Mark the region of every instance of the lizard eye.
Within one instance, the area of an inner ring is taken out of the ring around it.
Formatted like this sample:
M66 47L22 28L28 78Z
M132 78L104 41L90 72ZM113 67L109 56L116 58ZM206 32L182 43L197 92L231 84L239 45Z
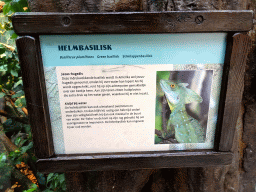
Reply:
M175 84L171 84L170 86L171 88L175 88Z

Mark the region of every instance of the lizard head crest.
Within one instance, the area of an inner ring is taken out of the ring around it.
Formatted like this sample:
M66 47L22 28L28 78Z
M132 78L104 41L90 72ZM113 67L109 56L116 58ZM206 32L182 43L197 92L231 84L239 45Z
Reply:
M173 105L171 106L173 107L179 104L180 105L186 104L190 103L195 102L201 103L203 100L201 96L199 95L194 91L188 88L187 89L188 83L176 83L175 81L167 80L160 80L160 85L168 101L169 105Z

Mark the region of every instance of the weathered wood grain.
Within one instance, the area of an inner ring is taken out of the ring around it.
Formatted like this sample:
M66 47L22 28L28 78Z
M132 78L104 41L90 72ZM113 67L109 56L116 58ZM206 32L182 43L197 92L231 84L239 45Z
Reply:
M251 40L249 36L242 34L235 34L233 37L233 41L232 52L230 61L226 95L224 113L223 118L221 135L219 147L219 151L230 151L232 147L235 130L237 120L240 110L244 86L244 75L246 62L248 53L251 46Z
M226 95L227 89L227 84L229 76L229 70L231 57L232 53L233 41L234 32L229 32L226 39L226 47L224 63L223 70L222 78L222 82L220 92L220 98L219 103L218 116L216 126L215 134L214 147L215 149L219 149L220 148L220 144L222 125L224 116L225 102ZM223 127L223 129L229 129L229 131L235 131L235 128L232 129L232 130L227 127Z
M216 152L186 152L170 153L166 152L160 153L150 153L139 154L109 155L100 155L72 156L60 156L53 158L43 159L39 159L37 163L37 167L39 171L47 173L52 172L71 172L94 171L117 170L149 169L160 168L190 167L200 167L222 165L226 165L231 163L232 159L232 153L228 152L224 152L220 153Z
M46 120L47 116L46 110L44 106L44 100L46 95L43 95L41 84L42 78L41 80L42 73L39 69L38 56L39 51L38 51L35 38L27 36L23 37L19 37L16 42L19 55L20 64L22 72L23 82L25 94L27 102L27 106L29 114L30 124L32 129L33 139L35 150L36 156L39 158L45 158L53 155L54 151L53 148L53 144L51 130Z
M13 17L13 24L15 32L19 35L38 34L80 34L103 33L163 33L202 32L214 32L237 31L249 31L252 27L253 11L247 11L188 11L186 12L170 12L144 13L140 12L134 13L126 13L122 12L118 13L16 13Z

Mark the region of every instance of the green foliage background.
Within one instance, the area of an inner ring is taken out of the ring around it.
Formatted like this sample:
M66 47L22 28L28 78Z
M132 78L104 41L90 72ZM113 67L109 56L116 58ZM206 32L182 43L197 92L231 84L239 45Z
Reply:
M163 126L162 125L162 109L161 98L162 98L164 94L160 86L160 80L163 79L168 80L170 75L170 72L168 71L158 71L157 73L156 92L156 100L155 123L155 129L161 131ZM156 134L155 137L155 142L156 144L162 141Z
M35 166L36 158L34 155L32 137L26 109L26 101L24 93L17 51L15 45L15 40L17 36L13 30L11 20L11 16L16 12L26 12L30 11L26 0L3 0L4 4L2 11L0 14L0 88L0 164L0 191L4 191L9 188L8 183L13 184L18 181L21 186L20 188L15 188L15 191L25 191L23 192L40 191L47 192L56 191L61 192L66 190L65 177L63 172L62 174L56 173L52 173L45 175L37 171ZM33 172L38 182L38 186L35 184L27 182L22 183L23 180L16 175L22 176L16 166L22 162L25 162ZM7 145L7 141L12 141Z

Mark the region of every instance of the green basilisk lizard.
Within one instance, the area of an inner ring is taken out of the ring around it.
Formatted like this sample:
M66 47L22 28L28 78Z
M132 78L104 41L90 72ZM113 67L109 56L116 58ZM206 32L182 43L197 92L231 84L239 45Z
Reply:
M203 100L202 97L192 90L186 87L189 85L186 83L177 83L173 81L167 80L160 80L160 85L166 97L171 113L169 119L167 123L167 133L163 133L163 139L167 138L171 135L175 134L175 139L180 143L203 143L205 139L205 131L197 120L188 115L186 110L185 105L186 104L194 102L199 102L200 104Z

